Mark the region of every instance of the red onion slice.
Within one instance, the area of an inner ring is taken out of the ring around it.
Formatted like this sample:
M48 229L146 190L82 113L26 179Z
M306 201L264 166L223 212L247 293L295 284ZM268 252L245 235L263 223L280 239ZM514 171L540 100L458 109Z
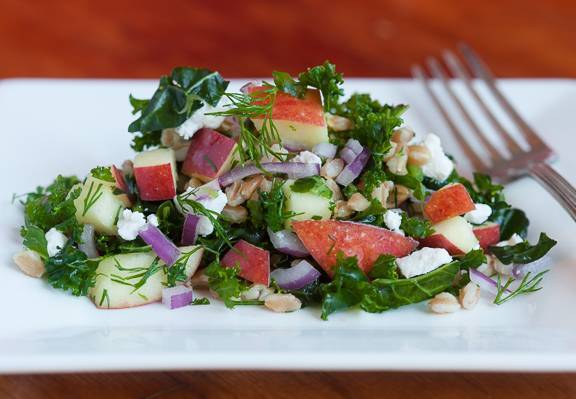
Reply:
M93 225L89 224L85 224L81 235L81 239L82 243L78 247L79 250L85 253L88 258L97 258L99 255L96 245L95 240L95 230Z
M180 251L173 242L166 237L157 227L151 224L147 224L139 233L139 235L146 243L152 247L152 249L165 264L170 267L175 263L180 256Z
M370 157L370 151L368 148L364 148L356 157L354 161L345 166L341 173L337 176L335 181L339 184L343 186L347 186L350 184L359 176L366 165Z
M320 157L326 159L330 158L334 158L336 155L337 150L337 146L333 144L324 142L326 143L319 143L314 146L312 150L312 152L319 156Z
M340 152L339 154L340 158L344 160L347 164L350 164L356 157L357 156L350 148L344 147Z
M353 139L349 139L345 145L346 148L348 148L353 151L355 155L356 155L360 154L363 150L364 148L358 140Z
M181 243L183 246L194 245L196 241L197 237L197 230L198 224L200 220L200 216L193 214L187 214L184 221L181 238Z
M189 305L193 302L194 298L193 289L183 286L174 286L176 287L163 288L162 293L162 303L170 309L174 309L182 307Z
M498 285L496 281L490 277L479 271L473 268L470 268L469 271L470 280L479 286L482 291L486 291L496 296L498 293ZM506 292L511 292L508 288Z
M303 288L312 283L320 277L321 273L308 262L306 260L302 260L290 268L280 269L276 269L272 271L270 277L275 280L280 288L288 290L295 290Z
M248 165L236 168L220 176L218 180L221 186L225 187L237 181L253 175L260 174L264 171L270 173L287 174L290 179L295 179L317 175L320 173L320 164L311 164L296 162L270 162L268 163L262 163L260 169L255 165Z
M535 275L546 270L550 269L552 263L552 259L548 254L535 261L525 264L515 264L512 270L512 275L516 278L523 278L526 274L531 273L531 275Z
M282 230L277 232L273 232L269 227L267 230L271 242L275 249L282 253L295 257L305 257L309 255L308 251L300 240L295 233L288 230Z

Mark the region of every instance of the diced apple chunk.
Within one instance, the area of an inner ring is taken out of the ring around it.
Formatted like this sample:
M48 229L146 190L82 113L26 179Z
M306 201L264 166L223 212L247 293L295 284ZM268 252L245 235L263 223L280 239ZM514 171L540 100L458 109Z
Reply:
M96 231L104 234L113 235L117 234L116 222L119 215L125 206L120 196L114 194L115 183L104 181L96 178L90 175L82 185L80 196L73 201L76 208L76 218L81 223L93 225Z
M177 176L175 156L173 149L156 149L139 153L134 160L134 174L139 192L141 198L146 201L158 201L172 199L176 194L176 188Z
M466 221L463 217L456 216L433 225L434 233L421 241L422 246L436 248L444 248L452 255L456 255L465 254L474 249L479 248L479 243L473 231L473 226Z
M107 257L99 262L96 272L96 283L90 290L89 295L98 308L114 309L127 308L143 305L161 300L162 292L166 282L166 274L161 261L157 264L158 270L147 278L142 286L136 289L133 285L141 281L139 275L148 270L155 262L156 254L151 252L120 254ZM188 279L196 272L202 257L203 249L196 246L180 247L183 256L193 251L187 260L185 274Z
M332 210L331 208L332 202L330 198L325 197L308 192L293 192L290 187L295 182L292 180L287 180L283 187L283 189L285 196L285 211L290 212L296 215L286 220L286 228L291 229L292 221L298 221L314 219L315 220L326 220L331 218L332 214Z
M283 92L277 92L272 112L272 119L277 129L282 144L291 148L311 150L317 144L329 141L326 121L319 91L314 89L309 89L304 97L300 99ZM263 126L263 118L253 118L254 124L259 131ZM264 89L261 87L252 87L249 92L258 94Z
M214 130L205 128L195 133L190 143L182 168L182 173L188 176L197 178L204 182L210 181L229 170L233 159L233 155L236 147L236 142L232 139Z
M466 188L461 183L456 183L444 187L432 194L424 207L424 215L433 223L437 223L455 216L462 215L476 208Z
M500 227L498 223L489 222L482 225L476 226L473 227L474 234L479 241L481 248L486 249L490 246L497 244L500 240Z

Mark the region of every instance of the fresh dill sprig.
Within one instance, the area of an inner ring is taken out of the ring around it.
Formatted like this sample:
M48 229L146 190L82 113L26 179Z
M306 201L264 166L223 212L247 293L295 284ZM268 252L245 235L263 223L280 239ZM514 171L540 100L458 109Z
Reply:
M223 94L231 101L231 105L227 110L207 114L209 115L232 116L238 118L240 129L239 144L236 149L240 163L242 165L249 161L254 162L258 165L263 157L273 157L281 161L284 160L285 155L276 151L272 147L273 144L281 142L278 130L272 119L273 108L276 96L278 92L278 88L268 83L264 83L263 87L253 93L248 94L240 93L227 93ZM262 119L262 125L259 131L254 129L246 123L250 119L255 120Z
M511 284L517 280L511 277L503 284L500 274L498 274L497 285L498 292L494 300L494 304L500 305L511 299L512 299L520 295L538 291L543 288L540 285L544 275L549 270L545 270L535 275L534 277L530 278L531 273L529 272L525 275L516 289L512 291L509 290Z

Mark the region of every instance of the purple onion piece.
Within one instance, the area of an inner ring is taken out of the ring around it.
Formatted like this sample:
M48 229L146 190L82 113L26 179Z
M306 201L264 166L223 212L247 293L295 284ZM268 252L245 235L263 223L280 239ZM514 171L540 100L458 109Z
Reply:
M337 150L337 146L333 144L324 142L326 143L319 143L314 146L312 150L312 152L319 156L320 157L326 159L330 158L334 158L336 155Z
M350 149L356 155L360 154L363 150L364 148L358 140L353 139L349 139L345 145L345 147Z
M180 251L173 242L166 237L157 227L147 223L146 227L139 232L139 236L146 242L163 262L168 266L172 266L180 256Z
M283 144L283 148L292 153L296 153L301 151L305 148L300 145L294 144Z
M353 162L345 166L341 173L337 176L335 181L339 184L343 186L347 186L350 184L359 176L366 165L370 157L370 151L368 148L364 148L361 153L357 155Z
M296 234L288 230L282 230L277 232L273 232L269 227L268 229L268 233L271 242L275 249L282 253L296 257L305 257L309 255L308 251L300 240Z
M162 293L162 303L170 309L174 309L182 307L189 305L193 302L194 298L193 289L183 286L174 286L176 287L163 288Z
M308 262L306 260L302 260L290 268L278 269L272 271L270 277L275 280L280 288L290 290L295 290L303 288L316 280L320 277L321 273Z
M261 164L261 169L254 165L249 165L236 168L220 176L218 180L221 186L225 187L237 181L253 175L262 173L262 170L269 173L276 173L287 174L289 178L295 179L317 175L320 173L320 164L311 164L296 162L270 162Z
M340 151L339 155L342 160L347 164L349 164L354 161L357 155L350 149L346 147L345 147Z
M552 263L552 259L550 255L546 254L541 258L534 261L530 263L524 264L515 264L512 270L512 275L516 278L523 278L526 274L531 273L531 275L534 275L544 271L550 269Z
M490 277L479 271L473 268L470 268L469 271L470 280L474 283L478 285L482 291L486 291L496 296L498 292L498 285L496 281ZM511 292L508 288L506 292Z
M200 220L200 216L192 214L187 214L184 221L181 238L181 244L185 246L192 245L196 244L197 234L197 230L198 224Z
M95 258L99 256L99 253L96 246L95 239L95 230L93 225L89 224L85 224L81 235L81 239L82 243L78 245L78 249L84 253L88 258Z

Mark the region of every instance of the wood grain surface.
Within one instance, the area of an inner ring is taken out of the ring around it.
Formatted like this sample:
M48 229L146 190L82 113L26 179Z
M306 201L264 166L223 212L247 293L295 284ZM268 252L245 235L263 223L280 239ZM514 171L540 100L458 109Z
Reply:
M329 58L348 76L409 76L409 66L461 41L466 41L476 48L500 77L576 77L576 2L572 0L498 0L476 1L452 0L355 0L229 1L63 0L0 0L0 77L156 77L181 64L214 67L228 77L267 76L274 69L296 72ZM0 376L0 398L78 398L277 398L433 398L576 398L576 374L381 373L311 373L228 371L223 372L202 372Z

